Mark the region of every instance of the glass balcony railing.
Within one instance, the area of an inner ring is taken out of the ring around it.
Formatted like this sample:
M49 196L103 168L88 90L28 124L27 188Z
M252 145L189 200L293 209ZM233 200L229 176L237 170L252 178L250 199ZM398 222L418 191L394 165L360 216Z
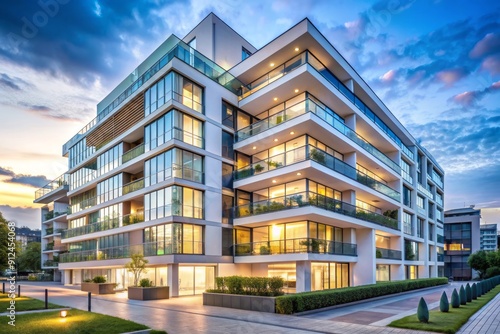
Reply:
M411 184L413 184L413 178L410 174L403 170L401 170L401 175L405 181L406 181Z
M402 252L398 250L386 249L377 247L376 250L376 258L388 259L401 260L402 260Z
M237 244L234 245L234 256L265 255L285 254L302 253L309 253L337 255L357 256L357 246L354 244L311 238L299 238L295 239L275 240L249 243Z
M414 160L414 154L386 124L352 92L329 70L309 51L305 51L286 62L276 67L272 70L249 84L243 87L239 99L243 99L263 88L282 77L290 73L303 65L308 64L313 68L330 83L351 102L386 134L390 138L395 142L410 159Z
M57 267L59 263L58 261L50 260L46 260L45 262L44 260L43 266L46 267Z
M419 183L417 183L417 189L424 194L429 198L432 199L434 199L434 197L430 190L429 190Z
M86 225L69 229L63 231L61 237L62 239L69 238L96 232L103 231L133 224L144 222L144 211L137 211L139 212L118 217L107 217L100 221Z
M68 214L69 210L69 206L66 210L67 211L60 211L62 212L52 210L47 212L43 215L43 221L46 221L60 216Z
M95 261L128 258L133 254L139 253L145 256L152 256L176 254L203 254L204 243L201 241L181 241L170 243L162 242L153 242L134 245L128 245L106 248L65 253L59 255L60 263Z
M316 115L338 131L371 154L392 169L399 173L401 167L371 144L361 136L338 119L334 111L310 98L306 99L271 116L238 131L236 135L236 141L240 141L263 132L276 126L284 122L295 118L308 112L314 113Z
M432 174L428 174L428 176L436 185L442 189L443 189L444 185L442 179L442 177L433 170L432 169Z
M311 145L306 145L286 152L254 163L246 167L236 170L234 173L235 180L240 180L255 175L290 165L296 163L308 160L312 160L328 168L356 181L399 202L401 201L400 193L381 182L376 180L371 177L329 154Z
M129 97L139 89L159 71L167 65L174 57L178 59L199 71L209 78L223 86L235 94L240 94L243 84L227 71L173 35L169 38L172 48L133 83L127 88L112 102L105 108L90 122L63 146L63 153L68 151L70 147L76 143L82 138L91 130L100 123L101 120L111 113Z
M133 148L126 152L122 155L122 163L125 163L141 155L145 152L145 147L144 143L141 144Z
M254 202L247 204L234 207L234 218L240 218L279 211L308 206L312 206L321 208L333 212L363 220L394 229L399 231L399 222L395 219L358 207L354 205L350 204L312 192L302 192L282 197L278 197L262 201Z
M48 194L53 191L60 189L61 187L68 186L69 184L69 178L68 174L64 174L53 180L46 185L39 189L35 191L35 200L36 200Z

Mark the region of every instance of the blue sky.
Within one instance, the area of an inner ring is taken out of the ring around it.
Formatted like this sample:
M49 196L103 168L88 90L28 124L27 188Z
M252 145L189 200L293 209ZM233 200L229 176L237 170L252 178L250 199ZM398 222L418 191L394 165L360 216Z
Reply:
M8 219L17 221L18 225L39 226L39 206L32 203L34 190L66 171L66 158L61 158L61 146L95 116L97 103L172 33L182 37L212 10L258 49L307 16L354 67L408 129L434 156L445 170L445 210L470 205L485 208L500 207L500 40L500 6L496 1L394 0L379 1L317 0L219 1L205 0L179 1L93 1L43 0L38 1L16 1L3 8L0 14L0 116L2 128L0 135L0 209Z

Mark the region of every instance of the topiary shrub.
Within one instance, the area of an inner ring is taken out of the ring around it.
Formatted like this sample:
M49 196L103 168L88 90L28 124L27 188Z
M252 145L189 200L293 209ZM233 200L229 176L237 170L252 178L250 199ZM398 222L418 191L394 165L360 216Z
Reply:
M106 278L103 276L96 276L92 279L93 283L106 283Z
M467 283L465 288L466 294L467 302L471 302L472 300L472 293L471 288L469 284L470 283Z
M460 298L458 293L456 289L454 289L451 298L451 302L452 308L459 308L460 306Z
M440 311L443 312L449 312L449 304L446 292L444 290L443 292L440 301Z
M429 312L428 307L423 297L421 297L421 298L418 305L417 312L417 316L419 321L423 323L428 323L429 321Z
M144 278L140 280L139 285L141 287L152 287L153 285L152 280L151 282L148 278Z
M477 291L477 297L481 297L482 293L481 288L481 284L479 281L476 285Z
M472 295L472 299L475 300L478 298L477 290L477 286L476 283L473 283L471 287Z
M463 286L463 284L460 288L459 292L460 300L460 304L462 305L466 305L467 301L466 291L465 290Z

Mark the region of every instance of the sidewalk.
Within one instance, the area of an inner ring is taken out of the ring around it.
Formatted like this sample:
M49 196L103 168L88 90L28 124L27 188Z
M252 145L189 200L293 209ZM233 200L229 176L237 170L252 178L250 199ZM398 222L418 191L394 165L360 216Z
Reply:
M300 334L311 333L356 334L388 333L429 334L429 332L416 331L327 320L285 315L203 306L201 296L173 298L168 300L152 301L138 301L128 300L125 292L112 295L92 296L92 311L122 318L144 324L154 329L165 329L169 334L184 333L211 333L215 334L232 333L255 333L264 334L278 333L287 334L291 332ZM27 296L39 299L44 299L44 289L49 289L49 302L84 310L87 310L87 294L76 289L50 283L34 282L23 282L21 294Z
M456 334L487 334L500 333L500 320L499 316L500 310L500 294L497 294L497 296L472 316L469 320Z

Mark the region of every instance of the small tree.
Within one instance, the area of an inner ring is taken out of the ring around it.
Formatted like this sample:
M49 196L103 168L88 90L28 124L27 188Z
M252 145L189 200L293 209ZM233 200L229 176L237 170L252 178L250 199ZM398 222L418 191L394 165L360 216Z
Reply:
M456 289L454 289L452 294L451 301L452 308L459 308L460 306L460 298L458 293Z
M443 292L440 301L440 311L443 312L449 312L449 304L446 292L444 290Z
M483 250L481 250L476 252L469 255L468 261L467 261L470 267L478 272L480 278L484 278L486 271L490 266L488 262L488 259L487 252Z
M418 320L423 323L428 323L429 321L429 312L428 307L423 297L422 296L419 302L417 312Z
M134 286L139 286L139 280L141 275L146 269L146 264L150 262L144 258L144 255L139 253L135 253L131 255L131 261L126 264L125 267L127 271L133 273L134 279Z
M467 283L465 288L466 294L467 302L471 302L472 300L472 291L470 286L469 283Z
M467 301L466 291L465 290L463 284L460 288L459 292L460 300L460 304L462 305L466 305Z

